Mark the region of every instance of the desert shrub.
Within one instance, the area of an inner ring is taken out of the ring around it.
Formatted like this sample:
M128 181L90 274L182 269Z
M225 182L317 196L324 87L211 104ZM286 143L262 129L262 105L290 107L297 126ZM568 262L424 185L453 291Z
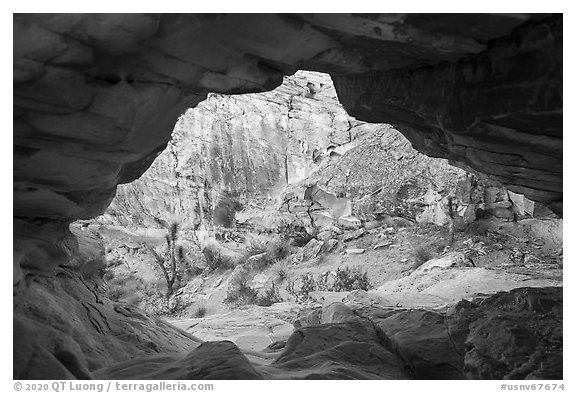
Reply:
M117 276L109 281L108 282L108 289L106 293L109 299L113 301L126 301L129 296L137 292L143 284L141 278L128 274L129 275Z
M175 316L180 316L182 313L189 305L186 301L179 296L176 296L169 298L167 302L166 312L164 312L168 315Z
M133 293L127 294L127 295L124 301L129 304L134 305L136 306L140 304L142 299L141 298L139 294L140 293L135 292Z
M258 294L256 290L245 283L241 283L238 287L233 290L228 292L227 296L224 300L224 303L232 304L236 306L240 306L252 304L256 304L258 296Z
M200 306L198 309L197 308L193 314L194 318L203 318L207 313L207 308L203 306Z
M468 225L464 232L469 235L482 237L486 237L490 232L491 224L490 220L480 219L473 222Z
M154 316L162 316L171 314L171 310L169 300L164 296L159 293L154 293L156 294L143 298L141 303L140 303L139 307L148 314Z
M235 306L243 306L253 304L265 307L268 307L275 303L282 302L283 298L280 296L278 288L273 283L271 288L267 289L263 295L259 295L257 290L256 290L245 283L241 283L236 289L229 291L223 303L232 304Z
M412 269L414 269L420 266L426 262L433 258L433 256L430 250L430 246L426 247L420 247L416 248L413 253L414 263Z
M279 240L269 240L267 241L252 239L247 247L247 251L251 256L260 254L265 253L272 259L277 260L283 259L290 254L291 250L288 242Z
M130 275L124 275L120 276L116 276L111 280L109 282L110 287L114 286L118 286L125 287L134 282L137 281L137 278Z
M276 274L277 274L276 282L279 284L285 281L288 275L287 271L283 268L279 268L277 272Z
M121 286L117 286L117 287L110 288L107 293L108 298L111 300L116 302L121 300L126 294L126 290L122 287Z
M265 269L267 267L275 263L277 261L273 259L266 253L263 253L258 256L254 258L250 261L250 265L249 268L256 271L261 271Z
M351 268L347 267L343 269L338 268L335 273L336 275L332 290L336 292L348 291L357 290L369 290L371 286L369 282L367 272L362 272L360 268L356 266Z
M291 223L284 223L278 227L277 232L282 235L285 239L289 240L292 245L298 247L302 247L306 245L313 237L306 229L304 226Z
M316 289L316 287L314 279L312 274L311 273L307 273L301 276L302 283L300 288L300 292L303 293L308 294Z
M333 285L330 284L329 281L330 276L330 272L326 272L319 275L316 281L316 286L319 291L329 291L332 289Z
M145 281L143 281L142 286L142 290L145 295L150 296L157 294L159 291L158 286L155 284L151 282Z
M275 303L278 303L283 301L283 300L279 293L278 289L273 283L271 288L267 289L263 295L258 296L256 304L260 306L268 307Z
M207 245L202 251L205 258L208 266L211 270L215 270L219 268L225 269L229 269L233 267L233 265L230 261L226 256L222 255L221 251L214 245Z
M289 279L287 282L286 286L286 290L289 294L291 297L295 298L297 295L298 291L295 290L295 283L294 281Z
M295 282L291 280L288 280L286 288L287 291L294 300L298 302L302 302L307 301L310 297L310 293L316 289L316 284L313 276L310 272L300 276L300 280L301 282L300 287L296 290Z
M269 242L253 239L248 245L246 253L241 260L244 262L253 256L260 255L258 258L253 260L251 268L259 271L275 263L288 256L291 251L290 246L285 242L277 240L267 241Z
M105 281L109 281L115 278L115 272L112 270L106 270L103 275L102 277Z
M283 259L289 255L291 251L289 246L288 244L284 242L276 241L277 242L272 242L268 247L266 253L273 259L277 261Z
M243 206L239 201L234 195L229 195L226 191L223 194L219 196L217 204L214 207L213 213L212 215L213 223L218 226L222 226L226 228L231 228L235 225L235 220L236 212L242 210Z
M191 281L189 280L203 273L204 269L196 265L189 265L187 269L185 277L186 281Z

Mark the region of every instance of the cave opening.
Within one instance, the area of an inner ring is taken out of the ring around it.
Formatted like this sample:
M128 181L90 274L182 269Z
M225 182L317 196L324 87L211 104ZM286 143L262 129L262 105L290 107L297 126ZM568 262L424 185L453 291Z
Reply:
M486 175L452 166L447 159L429 157L418 152L402 134L389 124L362 122L348 115L339 101L330 75L300 70L271 92L234 95L208 94L207 99L180 116L167 147L139 179L118 187L116 197L102 216L78 224L100 235L106 247L106 267L102 272L106 295L114 302L125 303L163 319L204 341L231 340L243 351L260 351L283 344L295 328L306 326L314 315L335 303L373 305L389 311L426 310L444 323L447 304L518 287L544 287L561 283L562 270L553 265L526 268L526 261L558 259L562 238L557 216L543 205L510 191ZM542 230L556 233L542 240ZM214 321L227 321L214 327Z
M254 379L348 378L363 379L562 379L562 98L554 81L561 77L561 15L476 15L453 29L425 17L409 16L262 15L258 16L95 16L87 23L82 16L15 18L20 58L15 55L14 298L14 376L23 379ZM76 39L82 45L46 59L29 40L44 33L61 46L59 26L80 26L66 35L65 45ZM190 53L211 47L211 55L197 61L181 45L197 33L195 23L220 32L197 41ZM235 53L266 28L279 31L274 42L260 41L250 54ZM113 43L96 26L102 21L123 38ZM408 26L395 32L411 36L396 43L388 31L399 22ZM172 124L184 105L191 107ZM87 57L84 45L99 56ZM358 353L377 354L367 359Z

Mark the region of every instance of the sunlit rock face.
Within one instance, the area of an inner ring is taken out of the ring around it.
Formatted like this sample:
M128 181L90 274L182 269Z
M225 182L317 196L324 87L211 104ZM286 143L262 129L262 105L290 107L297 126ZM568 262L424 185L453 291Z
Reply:
M417 152L403 136L389 125L364 123L348 116L338 100L330 77L326 74L300 71L271 92L230 96L213 95L180 118L168 147L141 178L129 184L120 186L105 218L124 225L155 226L155 217L168 221L177 220L185 227L220 225L233 226L235 211L279 207L280 211L291 213L302 220L301 225L331 226L340 216L350 216L353 210L363 219L374 211L391 214L400 214L442 225L447 222L446 197L456 187L471 189L471 176L460 169L450 166L446 160L430 158ZM471 197L459 196L458 200L469 206ZM254 222L255 212L242 214ZM421 206L410 214L408 205Z
M448 160L429 157L418 152L402 134L389 125L361 122L348 115L338 100L331 78L326 74L299 70L294 76L286 77L282 85L270 92L229 96L214 94L180 118L168 146L141 178L118 188L117 195L101 222L142 227L157 226L156 218L169 222L179 222L182 228L195 229L214 225L234 227L236 212L243 211L236 217L240 223L261 224L269 229L288 221L298 221L299 225L323 227L335 225L340 218L351 216L348 221L373 221L384 215L402 216L415 221L445 225L449 222L448 199L452 200L456 212L466 225L475 219L477 210L513 217L534 216L534 203L519 195L509 197L507 191L496 183L450 165Z
M337 91L346 108L359 120L392 123L424 153L451 158L493 175L512 187L539 201L550 202L561 200L562 130L562 15L326 15L153 15L31 14L14 16L14 215L22 217L40 217L69 220L100 215L112 200L117 184L133 181L143 173L166 144L179 113L203 100L209 91L227 94L268 90L282 83L282 76L303 68L321 71L335 75Z
M231 210L239 210L249 205L262 206L269 203L288 185L301 181L317 168L321 157L325 157L327 148L334 148L351 142L353 131L359 127L368 133L388 127L386 125L361 123L350 117L339 103L330 77L326 74L311 72L300 72L286 78L283 84L270 92L229 96L213 94L195 108L189 110L179 119L168 147L141 178L118 189L117 195L108 212L115 219L142 226L142 219L153 225L150 215L170 220L171 211L177 210L191 225L205 223L228 226L235 220L221 216L227 204Z

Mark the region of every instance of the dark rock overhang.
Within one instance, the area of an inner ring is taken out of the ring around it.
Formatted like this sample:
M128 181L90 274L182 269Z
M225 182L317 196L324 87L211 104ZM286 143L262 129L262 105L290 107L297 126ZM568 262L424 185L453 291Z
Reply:
M340 99L351 115L365 121L390 123L407 136L419 151L437 157L443 157L492 176L512 190L561 211L562 191L562 14L553 14L241 14L15 14L14 19L14 216L66 220L93 217L104 211L114 195L116 185L137 179L165 146L179 113L204 99L208 91L230 94L270 90L280 84L283 76L304 68L332 74Z

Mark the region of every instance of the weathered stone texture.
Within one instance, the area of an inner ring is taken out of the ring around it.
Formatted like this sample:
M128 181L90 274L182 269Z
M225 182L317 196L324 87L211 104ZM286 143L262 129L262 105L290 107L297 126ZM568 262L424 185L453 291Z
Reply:
M165 146L179 113L203 100L207 92L234 93L268 90L282 83L282 76L303 68L331 73L335 77L339 96L351 114L361 120L392 123L423 152L456 160L499 178L515 192L523 192L536 201L551 202L561 200L562 188L562 15L389 15L292 15L246 14L237 15L55 14L15 14L14 19L14 214L23 217L42 217L72 220L100 215L109 204L117 184L131 181L141 175Z

